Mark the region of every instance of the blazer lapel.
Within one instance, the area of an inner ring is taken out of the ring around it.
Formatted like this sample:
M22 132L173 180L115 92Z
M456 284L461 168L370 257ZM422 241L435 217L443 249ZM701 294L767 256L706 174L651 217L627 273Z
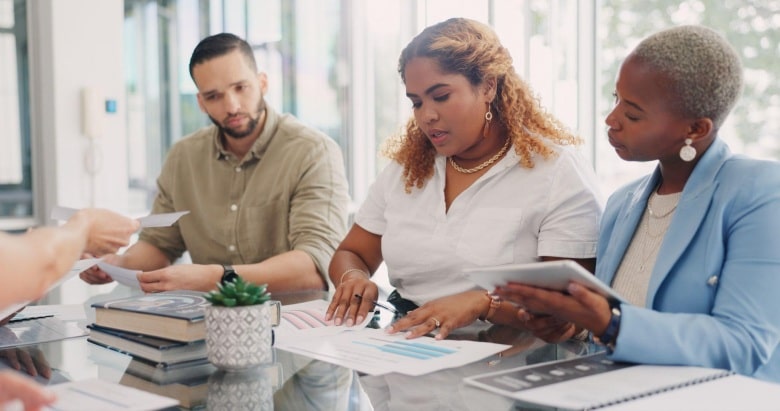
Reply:
M653 308L652 302L660 286L691 242L707 212L717 186L716 176L722 165L730 155L728 147L717 138L699 161L684 188L676 211L661 245L648 288L647 297L647 306Z
M657 186L660 173L657 167L654 172L638 184L634 191L628 192L624 201L622 209L613 226L613 230L609 239L608 248L605 252L604 257L597 263L609 265L598 271L605 273L605 282L611 285L618 268L621 263L638 225L644 212L647 200L653 189Z

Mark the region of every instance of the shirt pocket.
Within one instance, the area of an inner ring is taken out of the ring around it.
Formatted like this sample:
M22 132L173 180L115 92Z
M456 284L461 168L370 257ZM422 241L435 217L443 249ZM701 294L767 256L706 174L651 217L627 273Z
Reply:
M524 224L522 210L514 208L486 207L478 209L471 213L458 242L457 247L458 254L466 261L478 266L511 264L514 260L515 248Z

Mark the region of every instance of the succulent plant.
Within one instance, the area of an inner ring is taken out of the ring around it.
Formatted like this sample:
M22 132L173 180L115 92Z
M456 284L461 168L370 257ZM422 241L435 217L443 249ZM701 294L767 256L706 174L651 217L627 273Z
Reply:
M225 284L217 283L217 290L213 290L203 296L213 305L229 307L256 305L262 304L269 300L271 295L267 290L267 284L257 285L244 281L239 275L233 280Z

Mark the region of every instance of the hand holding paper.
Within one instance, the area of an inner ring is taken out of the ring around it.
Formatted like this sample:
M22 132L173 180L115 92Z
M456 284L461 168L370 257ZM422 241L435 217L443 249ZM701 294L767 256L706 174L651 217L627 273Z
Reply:
M179 211L181 212L166 213L149 215L138 219L142 228L149 227L167 227L173 225L180 217L189 213L189 211ZM57 220L67 220L79 210L67 207L56 206L52 208L50 218Z

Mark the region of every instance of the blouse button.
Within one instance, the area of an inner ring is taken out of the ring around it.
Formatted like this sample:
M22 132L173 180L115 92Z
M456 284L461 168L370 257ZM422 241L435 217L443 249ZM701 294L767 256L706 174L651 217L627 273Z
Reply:
M718 276L712 275L714 276L709 277L707 281L707 283L709 286L713 286L717 285L719 280Z

